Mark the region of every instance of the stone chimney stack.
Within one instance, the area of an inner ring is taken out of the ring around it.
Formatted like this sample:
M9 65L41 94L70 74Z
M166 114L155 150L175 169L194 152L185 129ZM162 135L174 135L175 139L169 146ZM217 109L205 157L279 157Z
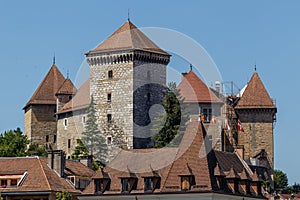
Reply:
M66 160L64 151L60 150L50 150L52 151L48 151L48 164L50 168L54 170L58 173L60 177L64 177L64 173L65 165Z

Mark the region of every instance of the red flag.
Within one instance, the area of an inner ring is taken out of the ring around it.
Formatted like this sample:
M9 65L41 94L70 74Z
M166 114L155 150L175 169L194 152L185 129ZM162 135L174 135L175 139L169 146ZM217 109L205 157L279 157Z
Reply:
M241 124L240 120L238 120L238 128L237 126L238 130L239 131L244 132L244 130Z

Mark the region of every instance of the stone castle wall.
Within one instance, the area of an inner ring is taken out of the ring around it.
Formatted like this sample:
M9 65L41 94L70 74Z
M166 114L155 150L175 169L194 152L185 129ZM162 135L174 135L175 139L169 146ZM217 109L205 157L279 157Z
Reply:
M74 111L73 113L69 112L69 113L60 114L57 123L57 144L56 149L61 150L63 150L66 154L67 158L71 156L74 151L76 146L77 146L77 139L81 139L82 137L82 132L84 131L85 127L85 123L87 119L86 116L85 109L81 109L83 110ZM65 120L67 120L67 126L65 126ZM69 144L69 139L70 141L70 147Z
M120 62L118 63L109 63L101 65L91 65L90 70L90 93L94 98L97 119L100 130L104 135L105 137L109 136L113 138L116 137L117 132L122 134L117 136L119 140L118 143L125 148L133 148L133 129L132 125L133 117L133 62ZM112 78L108 78L108 71L112 70ZM111 102L108 101L108 94L111 94ZM108 115L111 115L111 120L112 121L108 122Z
M274 166L274 153L273 122L275 113L273 109L254 109L250 110L237 110L238 117L241 122L244 132L239 132L238 137L238 144L244 146L244 155L245 161L256 155L263 149L267 152L268 158L271 163L272 167Z
M56 111L56 105L33 105L26 111L24 120L25 128L25 134L31 142L32 143L36 143L40 145L46 145L46 141L48 138L49 144L49 145L54 146L54 138L56 134L57 130L55 113Z

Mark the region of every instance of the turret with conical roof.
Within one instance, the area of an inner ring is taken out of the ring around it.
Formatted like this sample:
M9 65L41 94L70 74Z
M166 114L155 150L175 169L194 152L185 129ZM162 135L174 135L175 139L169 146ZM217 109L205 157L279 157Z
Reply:
M244 154L245 158L250 164L254 164L258 162L253 162L255 155L256 155L263 150L267 151L269 166L273 166L274 151L273 136L273 124L277 110L276 106L275 106L257 72L255 71L246 87L237 104L234 109L240 121L240 125L243 127L238 135L238 144L244 146ZM251 159L253 163L250 162Z
M150 107L154 104L161 103L164 96L164 91L166 83L166 66L170 60L170 55L160 48L130 21L128 19L124 24L105 40L94 49L86 53L86 59L90 66L90 93L94 98L98 119L98 123L102 133L107 137L115 138L114 143L124 148L144 148L152 145L151 141L150 128L146 126L150 123L149 112Z
M50 69L38 87L30 99L24 107L24 131L31 143L35 143L42 146L46 144L46 147L51 148L55 148L56 144L57 123L55 114L57 110L57 96L58 92L63 93L70 93L66 91L66 86L72 84L63 75L55 64L54 62Z

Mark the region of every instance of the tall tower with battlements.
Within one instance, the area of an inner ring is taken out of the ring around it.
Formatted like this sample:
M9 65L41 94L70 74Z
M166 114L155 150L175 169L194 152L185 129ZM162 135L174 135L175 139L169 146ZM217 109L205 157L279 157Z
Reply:
M86 59L90 66L90 95L93 95L96 107L98 124L101 131L107 138L108 141L124 148L143 148L151 146L151 142L149 138L151 137L149 124L151 123L149 113L150 107L155 104L159 104L163 101L166 82L166 67L170 60L170 55L161 49L154 43L132 23L128 20L117 30L96 48L86 53Z

